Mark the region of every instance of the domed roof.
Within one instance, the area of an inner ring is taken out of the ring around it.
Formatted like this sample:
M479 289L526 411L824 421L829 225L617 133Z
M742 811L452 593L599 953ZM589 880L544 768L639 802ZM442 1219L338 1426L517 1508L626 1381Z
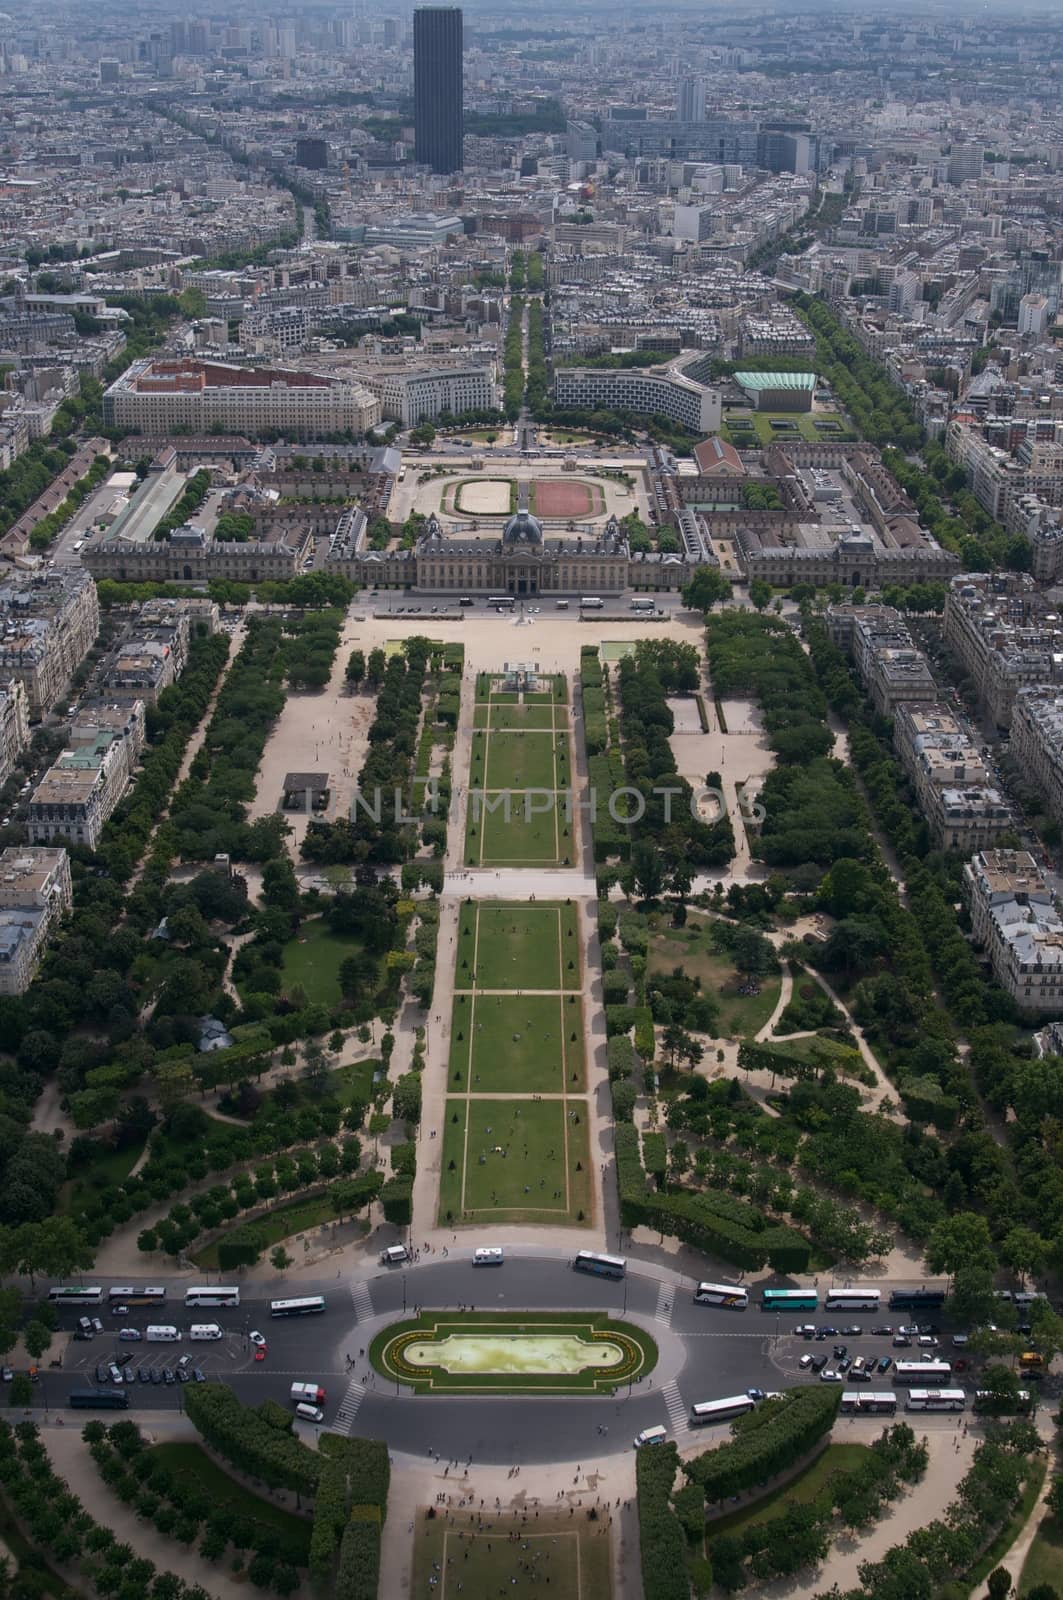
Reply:
M542 525L530 511L522 506L506 523L503 534L504 545L523 544L541 545L543 541Z

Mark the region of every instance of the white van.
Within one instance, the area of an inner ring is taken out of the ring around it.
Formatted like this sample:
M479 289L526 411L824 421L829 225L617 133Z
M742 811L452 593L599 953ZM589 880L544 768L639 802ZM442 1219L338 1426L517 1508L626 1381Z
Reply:
M664 1443L667 1439L667 1431L664 1426L658 1425L645 1429L634 1438L634 1447L638 1449L644 1446Z
M180 1337L179 1330L173 1325L149 1325L146 1330L146 1341L151 1342L178 1342Z
M290 1388L290 1397L292 1401L320 1406L326 1400L326 1391L316 1383L306 1382L293 1382Z
M472 1260L473 1266L501 1266L504 1261L504 1251L502 1247L480 1247L475 1250Z
M557 600L555 603L555 608L559 610L569 610L569 600Z
M320 1408L308 1403L301 1403L296 1406L296 1415L305 1420L320 1423L324 1421L324 1412Z
M215 1323L192 1325L189 1331L189 1337L191 1341L199 1341L220 1340L223 1336L223 1331L219 1325Z
M394 1245L382 1251L380 1257L380 1264L386 1266L406 1263L410 1258L409 1253L406 1247L402 1245Z

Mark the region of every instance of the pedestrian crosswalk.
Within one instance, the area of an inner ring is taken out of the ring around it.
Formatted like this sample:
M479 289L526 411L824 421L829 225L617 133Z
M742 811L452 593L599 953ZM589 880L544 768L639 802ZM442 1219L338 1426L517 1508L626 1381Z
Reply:
M659 1285L655 1319L670 1326L672 1304L674 1292L673 1287L663 1282Z
M361 1379L352 1378L334 1419L330 1426L332 1430L346 1436L351 1434L357 1413L366 1393L366 1387Z
M356 1280L351 1283L351 1293L355 1313L357 1321L366 1321L371 1319L374 1314L370 1290L368 1285L362 1280Z
M662 1393L667 1409L672 1432L679 1439L690 1432L690 1428L687 1409L680 1393L677 1381L673 1380L663 1386Z

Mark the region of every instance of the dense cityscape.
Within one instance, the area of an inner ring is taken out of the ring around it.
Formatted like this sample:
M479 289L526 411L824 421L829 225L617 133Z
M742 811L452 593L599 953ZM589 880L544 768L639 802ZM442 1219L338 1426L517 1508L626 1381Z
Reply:
M636 6L306 4L199 13L137 2L0 11L0 1398L0 1600L237 1600L241 1598L711 1600L741 1591L806 1600L1063 1600L1063 15L1053 8Z

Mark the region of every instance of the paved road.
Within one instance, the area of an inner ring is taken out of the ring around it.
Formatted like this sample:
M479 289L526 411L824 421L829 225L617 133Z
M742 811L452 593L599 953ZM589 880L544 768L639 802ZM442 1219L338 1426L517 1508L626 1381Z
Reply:
M61 1374L45 1367L35 1394L38 1404L62 1407L71 1388L94 1380L96 1365L117 1353L131 1352L133 1366L173 1367L185 1352L210 1378L224 1378L248 1404L269 1397L286 1403L293 1380L316 1380L326 1389L325 1426L386 1439L393 1449L415 1455L433 1450L447 1460L533 1464L627 1450L639 1430L661 1422L682 1442L690 1442L689 1407L698 1401L803 1381L797 1359L810 1348L793 1334L798 1317L765 1316L752 1285L750 1309L741 1313L693 1304L693 1281L647 1263L631 1262L624 1281L600 1280L570 1271L568 1251L513 1245L501 1270L474 1269L467 1243L446 1260L435 1254L405 1268L299 1286L299 1294L322 1293L328 1302L324 1317L274 1320L258 1286L234 1309L185 1310L182 1301L188 1278L172 1281L166 1310L134 1308L128 1317L114 1318L105 1303L97 1311L109 1332L90 1341L69 1343ZM364 1355L375 1332L414 1307L435 1308L604 1310L634 1320L657 1339L660 1355L655 1373L613 1398L476 1398L415 1397L371 1373ZM118 1324L145 1329L149 1322L171 1322L186 1330L192 1321L216 1321L226 1330L223 1340L212 1343L118 1343ZM183 1387L138 1383L130 1387L131 1406L148 1410L181 1407ZM851 1341L852 1353L889 1354L889 1339L867 1335ZM257 1364L247 1334L261 1330L270 1342L267 1359ZM878 1318L834 1313L827 1320L872 1323ZM62 1326L73 1329L77 1315L63 1307Z

